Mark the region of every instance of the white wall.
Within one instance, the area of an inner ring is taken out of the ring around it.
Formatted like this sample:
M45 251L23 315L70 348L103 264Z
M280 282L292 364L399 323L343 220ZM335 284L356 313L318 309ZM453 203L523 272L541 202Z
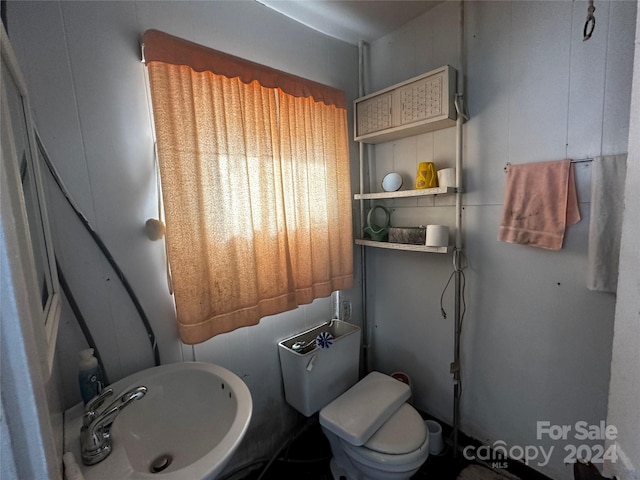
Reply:
M637 293L640 282L640 256L637 246L637 239L640 234L640 212L637 207L640 203L640 120L640 17L636 23L636 42L633 93L631 103L631 112L627 177L625 189L625 206L618 293L616 309L607 423L617 426L619 436L607 444L614 447L619 457L617 461L607 464L607 475L615 474L621 480L640 480L640 348L640 298Z
M151 124L138 38L146 29L155 28L220 50L343 89L350 100L355 97L357 73L357 49L299 25L251 0L244 1L134 2L93 1L83 2L10 2L8 6L9 31L27 79L36 122L49 153L73 197L103 239L131 283L155 331L163 363L195 359L219 364L237 373L250 387L254 403L254 416L245 442L229 467L275 452L299 417L284 401L277 349L277 341L331 318L333 311L332 299L323 299L277 317L262 320L260 324L220 336L192 348L181 345L177 337L173 302L166 287L163 242L150 242L143 234L144 221L157 215ZM111 382L153 364L152 352L138 315L113 272L54 187L50 184L50 208L57 252L65 274L100 349ZM79 400L76 377L78 351L87 346L66 303L61 324L59 347L67 407Z
M614 295L591 292L585 287L589 206L590 163L576 164L582 222L569 228L564 247L559 253L496 241L502 210L506 162L520 163L626 152L633 57L636 1L597 2L597 28L591 41L581 41L588 2L518 2L465 2L464 50L467 100L471 119L465 126L464 195L463 220L465 251L470 266L465 270L467 311L463 323L462 364L463 372L462 431L486 443L503 440L510 446L555 448L549 464L541 467L536 459L530 465L555 479L572 479L571 467L564 464L566 443L581 445L570 433L567 442L536 438L536 421L573 426L578 420L594 424L606 419L615 301ZM453 358L453 287L445 295L446 320L440 316L440 295L452 270L451 257L371 249L367 254L369 320L373 325L373 366L387 373L403 369L413 378L415 405L448 423L452 420L452 382L448 367ZM371 91L379 89L449 63L459 69L459 2L446 2L370 46ZM455 151L454 128L375 146L371 186L377 189L382 176L393 169L403 174L406 183L412 184L418 161L435 161L438 168L453 166ZM426 207L431 200L391 200L393 225L404 226L444 222L453 227L453 207Z

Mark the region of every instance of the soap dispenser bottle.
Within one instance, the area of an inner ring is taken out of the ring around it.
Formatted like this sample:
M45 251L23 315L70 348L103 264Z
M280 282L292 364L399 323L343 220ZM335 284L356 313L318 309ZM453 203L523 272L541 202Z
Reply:
M95 396L101 393L103 385L102 373L96 357L93 355L94 349L91 348L80 351L80 355L79 370L78 377L81 394L84 404L85 404Z

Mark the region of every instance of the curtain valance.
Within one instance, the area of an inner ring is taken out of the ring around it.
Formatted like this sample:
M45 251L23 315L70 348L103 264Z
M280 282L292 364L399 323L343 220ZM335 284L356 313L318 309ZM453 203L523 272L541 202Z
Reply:
M144 62L149 63L155 61L178 65L185 65L198 72L203 72L207 71L230 78L238 78L244 83L249 84L254 81L267 88L278 88L293 96L306 98L311 97L316 101L346 109L346 97L341 90L253 62L191 42L151 28L143 34L142 39Z

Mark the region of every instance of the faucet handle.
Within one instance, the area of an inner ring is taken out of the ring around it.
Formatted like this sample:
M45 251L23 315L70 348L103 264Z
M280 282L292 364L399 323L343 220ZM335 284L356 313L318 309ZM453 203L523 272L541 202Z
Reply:
M110 387L105 389L99 394L92 398L85 406L85 412L92 410L94 410L103 404L107 397L113 394L113 389Z
M115 400L105 408L96 420L94 424L96 429L100 429L111 424L123 409L134 401L144 397L148 389L144 386L138 386L123 393Z
M113 394L113 389L110 387L105 389L99 394L92 398L85 406L83 417L83 427L87 427L93 420L96 416L95 410L101 406L109 396Z

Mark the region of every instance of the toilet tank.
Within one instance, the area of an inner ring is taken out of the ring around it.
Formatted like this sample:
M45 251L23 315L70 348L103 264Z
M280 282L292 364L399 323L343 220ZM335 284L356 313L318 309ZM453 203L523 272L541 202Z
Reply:
M359 374L360 342L360 330L358 326L334 319L280 341L278 345L286 401L303 415L309 417L357 383ZM333 337L333 341L326 349L316 345L316 339L321 335L326 338L326 332Z

